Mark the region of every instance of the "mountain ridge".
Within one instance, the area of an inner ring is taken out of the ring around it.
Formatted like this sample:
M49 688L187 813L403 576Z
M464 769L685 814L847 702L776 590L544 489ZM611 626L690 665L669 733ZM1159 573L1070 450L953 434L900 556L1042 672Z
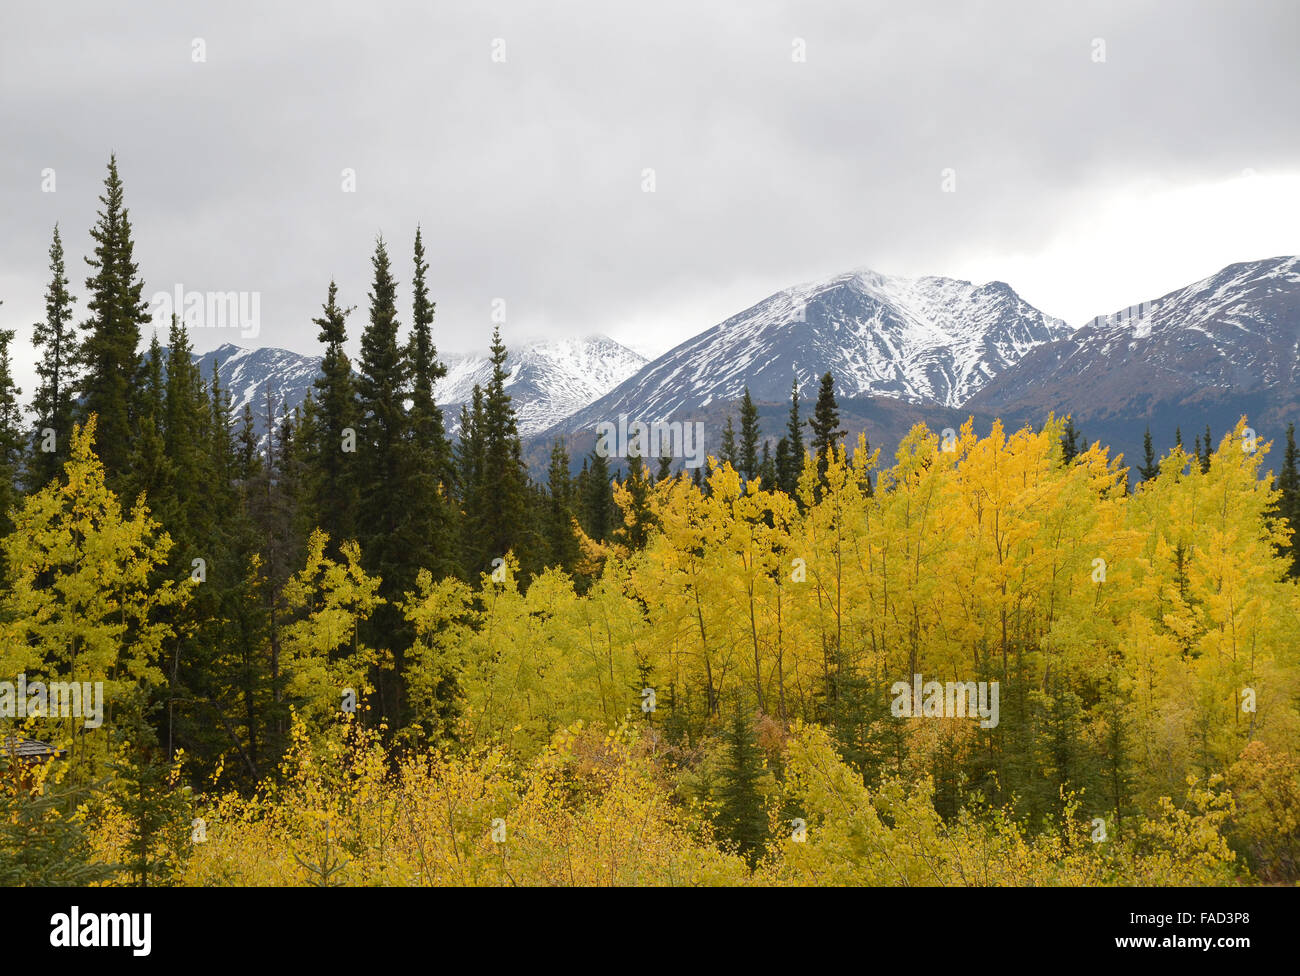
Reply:
M553 439L565 439L575 457L589 450L600 421L698 419L707 424L709 451L716 454L724 415L733 415L745 385L762 410L765 439L780 435L790 387L797 377L806 417L821 374L833 372L846 428L861 422L877 447L897 442L914 421L946 426L965 414L987 423L996 415L1008 423L1041 423L1049 412L1072 414L1094 441L1100 437L1133 460L1144 427L1181 426L1190 436L1208 424L1221 431L1244 412L1271 430L1296 415L1300 385L1300 257L1279 256L1234 264L1149 301L1091 319L1076 329L1024 301L1006 281L976 283L942 276L903 278L860 268L780 290L651 360L602 335L523 344L508 355L510 389L531 463L538 471ZM229 344L197 357L207 377L216 360L237 411L250 401L260 422L258 397L268 384L292 407L301 402L319 369L320 359L270 347L249 350ZM438 384L438 400L453 435L474 384L486 385L491 367L486 354L447 356L448 375Z

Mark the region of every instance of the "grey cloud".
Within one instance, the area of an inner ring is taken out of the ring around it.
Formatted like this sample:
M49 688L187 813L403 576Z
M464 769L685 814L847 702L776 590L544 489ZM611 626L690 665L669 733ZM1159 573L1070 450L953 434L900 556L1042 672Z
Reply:
M24 332L40 311L50 225L62 222L77 294L107 154L118 152L148 291L174 287L262 292L262 343L315 351L313 317L333 276L347 302L363 308L374 236L384 234L406 282L415 222L425 226L442 348L455 351L485 345L492 298L509 302L508 336L609 331L685 307L719 318L783 285L861 265L934 269L973 249L1034 251L1071 195L1154 173L1189 180L1297 165L1300 131L1293 122L1300 86L1293 55L1300 19L1294 2L1198 3L694 3L313 4L272 11L260 3L25 4L8 9L0 36L0 127L6 142L0 174L0 323ZM955 167L961 191L947 197L937 191L941 168ZM40 193L40 170L57 169L58 193ZM339 192L342 168L357 169L358 193ZM658 192L641 193L641 171L655 168ZM1093 37L1107 42L1106 64L1090 61ZM191 63L192 38L206 41L207 63ZM807 63L791 62L793 38L807 41ZM490 61L493 38L506 40L506 64ZM705 318L675 325L689 333L715 324ZM232 338L196 335L200 349Z

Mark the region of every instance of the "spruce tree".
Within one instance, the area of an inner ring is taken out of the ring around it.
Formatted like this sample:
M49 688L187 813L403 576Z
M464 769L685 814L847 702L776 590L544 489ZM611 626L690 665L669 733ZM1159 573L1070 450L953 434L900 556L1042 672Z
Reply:
M32 342L39 354L36 369L38 384L31 406L36 419L36 430L28 481L33 490L42 487L59 474L66 459L75 402L72 394L77 382L78 343L73 320L73 297L68 290L69 282L66 272L63 246L58 225L55 224L50 250L50 280L46 293L46 312L44 320L33 325ZM47 438L46 431L53 432L52 438Z
M264 726L275 712L270 679L261 654L269 635L269 616L260 596L264 581L260 551L264 543L247 507L248 479L257 454L247 443L251 429L235 434L229 393L221 386L219 364L215 364L210 389L211 416L206 447L210 483L214 489L209 505L213 521L205 547L210 553L205 588L210 608L201 621L199 633L207 645L199 659L208 658L203 686L210 712L219 712L222 736L212 736L223 751L234 747L242 762L230 768L249 788L261 780L264 749L271 738ZM251 426L251 414L246 412L244 422Z
M112 483L126 474L134 435L142 364L138 350L142 327L149 319L146 302L142 298L143 286L133 254L133 243L128 210L124 205L123 188L114 156L109 163L98 219L90 233L95 243L93 256L85 260L94 273L86 279L90 317L82 325L85 335L80 348L80 360L84 370L80 383L81 395L79 418L97 415L97 450Z
M8 534L13 528L10 512L18 502L26 440L25 424L19 398L21 391L15 384L12 371L10 347L15 334L14 330L0 329L0 536Z
M597 451L592 452L587 481L587 493L583 500L584 517L583 522L583 529L589 537L599 542L605 541L610 537L614 505L611 477L607 459Z
M797 378L792 382L791 401L786 436L781 440L786 444L784 452L779 441L777 449L777 469L781 488L792 498L797 496L798 482L801 475L805 458L805 452L799 406L799 390Z
M1065 426L1061 435L1062 459L1063 463L1068 464L1072 463L1081 452L1079 440L1079 432L1074 423L1072 415L1067 415Z
M556 439L552 448L548 473L548 510L547 533L550 556L549 565L558 566L572 574L579 555L577 539L573 530L573 482L569 472L570 459L562 440Z
M174 318L170 333L164 393L162 434L166 452L165 488L160 491L160 514L174 541L165 575L176 580L189 576L199 580L184 607L174 609L171 621L176 632L168 669L170 704L165 714L168 750L181 746L201 769L214 768L226 750L241 747L224 721L214 721L214 713L226 714L219 660L222 651L223 595L231 584L229 559L223 537L236 516L228 477L229 465L213 449L216 438L228 439L228 407L220 384L219 364L214 362L211 384L206 385L191 352L187 330ZM139 466L132 477L139 481Z
M720 463L730 464L734 467L738 467L737 445L732 417L728 415L723 429L719 459Z
M322 317L313 320L319 329L318 338L325 346L320 375L315 380L314 412L310 429L310 443L307 447L309 513L314 516L314 525L329 534L334 552L342 541L354 538L357 490L355 464L360 438L357 428L355 391L351 365L344 348L346 341L346 318L353 309L338 306L336 284L331 280Z
M655 478L656 482L661 482L669 479L672 475L672 457L666 453L660 457L658 469Z
M1278 505L1278 514L1288 521L1293 534L1288 544L1281 551L1291 559L1290 576L1300 577L1300 454L1297 450L1294 423L1288 423L1286 435L1286 445L1281 468L1274 486L1282 493Z
M163 434L169 474L166 504L169 517L167 524L177 545L173 552L173 564L182 561L187 567L189 560L202 554L194 551L208 536L213 514L209 504L212 492L205 450L205 432L210 422L210 406L198 366L194 360L187 330L174 316L168 337L163 424Z
M145 692L141 690L120 709L124 719L114 730L119 735L118 754L113 766L115 776L113 787L126 824L124 847L127 859L123 866L130 884L143 887L167 884L182 868L187 855L190 826L189 806L183 796L170 782L170 769L153 729L145 714L148 706Z
M1154 479L1159 473L1159 467L1155 454L1149 424L1144 432L1144 460L1138 471L1140 481L1144 482Z
M396 286L383 239L378 239L372 261L373 277L368 324L362 334L357 389L359 502L362 514L358 524L363 552L371 557L368 571L382 575L395 563L396 554L389 551L404 518L407 501L395 488L402 483L402 448L410 430L404 403L408 397L409 363L398 339L399 327L396 305Z
M461 410L459 440L456 453L457 465L456 481L460 492L461 562L466 579L475 580L483 570L481 546L483 529L490 515L486 508L483 486L485 457L484 420L484 400L482 388L475 383L469 404L463 404Z
M166 405L163 352L155 330L144 363L145 380L141 400L139 429L136 442L132 445L130 486L127 497L137 497L142 491L158 519L166 525L172 525L172 517L177 508L177 499L172 489L171 463L166 450L165 427Z
M492 375L483 397L482 413L483 429L483 478L480 487L484 513L491 513L480 529L479 561L468 567L471 574L488 568L493 558L503 558L509 550L514 552L526 574L535 568L536 545L533 539L534 529L529 520L527 472L522 459L522 448L511 398L506 389L508 354L497 327L494 331L491 352Z
M265 454L260 477L256 477L252 489L247 493L251 519L260 538L266 583L260 595L268 634L267 708L263 718L263 735L275 748L289 732L289 717L285 691L286 682L282 662L282 630L288 621L284 598L285 583L303 566L307 523L316 524L304 511L309 505L309 474L315 405L309 394L301 410L290 411L285 404L278 409L269 387L264 394L264 419L267 429Z
M114 866L98 859L90 842L79 807L95 801L95 789L79 786L66 786L47 781L40 791L0 788L0 887L77 887L108 881L115 872ZM17 771L11 768L11 761L0 748L0 783L16 778Z
M359 509L356 527L365 571L382 579L379 594L387 602L377 607L364 627L370 645L392 652L395 671L380 670L376 681L384 716L397 723L402 719L404 662L412 637L398 605L404 593L415 589L419 554L408 549L406 535L408 508L411 502L404 490L410 424L405 405L409 392L410 366L399 338L396 286L383 238L379 238L372 259L372 281L368 323L361 336L357 403L359 427L357 468Z
M789 494L789 485L788 480L790 475L791 465L789 442L787 437L783 436L777 441L772 464L774 477L772 484L773 487Z
M720 792L719 826L724 837L733 843L752 868L763 851L768 838L768 822L759 786L763 771L762 759L752 723L742 714L738 712L727 728L725 740L728 747L728 760L725 777Z
M812 449L817 460L818 477L824 477L828 462L844 431L838 429L839 421L839 413L834 391L833 375L828 371L822 377L819 393L810 427L813 435Z
M764 490L771 491L777 487L777 465L772 456L769 443L764 440L761 460L758 467L758 474Z
M758 411L752 400L748 386L746 386L741 401L739 411L741 428L740 433L739 464L740 470L746 479L753 479L758 474L759 462L759 452L758 448L760 436L759 419Z
M442 413L435 401L435 383L446 375L445 365L438 361L432 334L435 306L429 297L426 276L428 269L420 230L417 226L414 247L412 330L407 353L411 371L410 449L406 464L404 501L408 508L408 545L414 560L440 578L456 574L459 566L455 512L453 501L454 475L451 446L446 435Z

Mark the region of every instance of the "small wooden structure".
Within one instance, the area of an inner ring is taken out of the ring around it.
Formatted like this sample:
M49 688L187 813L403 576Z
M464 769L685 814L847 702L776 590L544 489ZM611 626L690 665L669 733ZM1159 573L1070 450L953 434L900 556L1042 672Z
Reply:
M66 756L66 750L55 748L48 743L10 735L0 741L0 779L10 780L18 789L29 789L35 785L32 781L31 771L34 766Z

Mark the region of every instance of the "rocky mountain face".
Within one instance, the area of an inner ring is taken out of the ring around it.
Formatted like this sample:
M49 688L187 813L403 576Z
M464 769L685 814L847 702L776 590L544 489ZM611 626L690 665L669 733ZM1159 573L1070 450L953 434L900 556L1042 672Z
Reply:
M648 362L643 356L603 336L532 343L510 353L506 363L510 373L507 385L515 404L521 436L527 438L549 428L620 383ZM222 386L230 392L234 416L240 417L245 404L251 404L258 433L265 436L267 391L273 393L277 415L283 402L291 409L301 404L320 373L321 358L275 348L246 349L230 343L196 357L205 379L210 381L214 366L219 366ZM491 375L491 363L486 355L447 357L448 374L437 385L436 394L452 433L457 429L460 405L471 398L474 384L486 385Z
M645 357L603 335L532 343L509 353L507 360L510 375L505 384L515 405L521 437L527 439L553 427L632 376L648 362ZM445 413L448 427L453 433L459 428L459 406L471 400L474 385L486 387L492 375L491 360L485 355L447 357L448 374L437 385L436 396Z
M909 279L859 271L781 291L667 352L611 392L564 421L562 432L576 432L620 411L651 421L709 408L713 403L735 401L747 385L755 401L786 402L795 379L805 391L813 388L825 371L834 373L837 389L843 397L886 396L909 403L957 406L1036 347L1069 334L1068 326L1025 303L1008 285L997 281L983 285L937 277Z
M1300 397L1300 258L1290 256L1230 265L1209 277L1161 297L1094 319L1068 336L1033 350L1013 369L988 383L965 403L967 410L1032 423L1052 412L1072 414L1091 440L1101 439L1136 463L1147 423L1158 446L1171 445L1175 429L1180 427L1187 445L1209 425L1216 441L1244 413L1264 440L1284 436L1286 422L1296 420Z

